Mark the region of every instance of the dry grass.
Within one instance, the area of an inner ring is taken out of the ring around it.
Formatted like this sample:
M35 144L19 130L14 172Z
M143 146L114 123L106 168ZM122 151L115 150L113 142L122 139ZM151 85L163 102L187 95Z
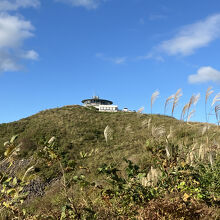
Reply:
M182 198L182 195L168 195L167 197L163 198L156 199L149 202L149 203L145 208L141 210L139 214L138 219L154 220L162 220L167 219L174 220L172 219L179 220L199 220L197 219L206 220L215 220L218 218L218 214L216 214L216 209L210 207L204 203L193 200L187 201L189 202L184 202Z
M145 175L141 180L142 185L148 187L156 187L162 175L162 171L169 173L169 170L182 168L182 164L194 168L199 164L211 165L210 172L215 169L215 162L220 150L220 131L218 126L205 123L188 123L194 112L193 108L200 98L200 94L192 96L181 112L181 121L169 116L143 114L143 107L135 113L120 112L114 113L98 112L92 108L85 108L81 106L71 106L43 111L28 118L12 123L0 125L0 153L2 157L5 150L2 144L15 134L20 134L17 143L22 142L20 153L20 159L27 158L32 158L36 159L48 140L56 143L55 148L63 167L62 174L59 168L59 163L46 163L42 159L37 163L35 175L48 184L53 180L65 175L67 179L66 187L70 183L73 176L84 175L89 182L96 182L93 186L83 190L80 186L72 185L68 192L73 194L77 201L78 208L83 212L96 211L99 219L129 219L129 214L138 219L215 219L217 212L214 205L210 207L200 200L196 200L193 194L185 202L183 193L177 190L175 185L171 185L176 191L169 189L171 193L163 197L156 197L146 205L140 206L131 206L128 214L120 214L120 201L113 201L109 198L100 197L97 190L107 186L103 184L101 177L97 176L97 169L103 164L113 164L120 169L122 178L125 174L124 170L125 164L121 158L128 158L137 164ZM26 206L31 214L42 215L47 212L53 216L60 217L61 211L65 198L61 189L62 184L57 184L48 189L43 197L34 199ZM176 93L166 99L164 111L166 111L168 104L172 103L171 115L173 115L183 93L179 88ZM218 92L212 102L215 112L217 122L219 123L219 114L220 110L219 101L220 96ZM155 91L151 98L151 113L154 102L158 98L159 92ZM210 87L206 93L205 103L207 108L208 99L213 92Z

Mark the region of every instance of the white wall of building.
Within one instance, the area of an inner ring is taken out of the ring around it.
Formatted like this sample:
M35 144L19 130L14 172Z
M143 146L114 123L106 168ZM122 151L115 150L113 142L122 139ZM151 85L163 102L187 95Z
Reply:
M116 105L99 105L98 108L100 112L117 112L118 110L118 106Z

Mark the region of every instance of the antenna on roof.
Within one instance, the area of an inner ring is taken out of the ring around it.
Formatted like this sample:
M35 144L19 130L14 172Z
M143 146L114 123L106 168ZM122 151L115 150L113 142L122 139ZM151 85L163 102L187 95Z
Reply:
M94 99L99 99L99 96L96 95L94 91L93 95L94 94L92 97Z

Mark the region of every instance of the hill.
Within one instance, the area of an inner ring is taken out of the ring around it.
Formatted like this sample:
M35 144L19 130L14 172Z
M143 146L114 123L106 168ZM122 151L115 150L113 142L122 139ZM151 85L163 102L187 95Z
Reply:
M75 219L111 219L132 218L159 219L164 217L174 219L214 219L219 217L220 185L220 176L219 172L220 164L219 153L220 131L218 126L201 123L187 123L168 116L120 112L114 113L98 112L94 109L80 106L67 106L60 108L46 110L27 118L14 122L0 125L0 152L2 159L0 167L3 177L8 176L0 184L8 190L14 189L12 195L2 193L1 200L5 202L13 201L10 205L1 205L4 211L1 217L20 215L22 219ZM14 195L23 195L28 192L22 202L18 198L14 203ZM3 144L15 135L19 135L10 142ZM10 182L16 179L16 185ZM7 149L11 149L6 154ZM21 187L19 192L17 187Z

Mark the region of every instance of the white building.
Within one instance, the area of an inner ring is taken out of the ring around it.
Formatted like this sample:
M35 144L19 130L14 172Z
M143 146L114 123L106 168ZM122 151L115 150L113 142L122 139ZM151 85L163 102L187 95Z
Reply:
M125 107L125 108L122 109L122 112L134 112L136 111L129 110L129 109Z
M116 105L112 105L113 103L112 101L101 99L97 96L93 96L92 99L88 99L82 100L83 105L86 106L92 106L98 109L99 111L104 112L117 112L118 110L118 106Z
M99 105L98 109L100 110L98 111L105 112L117 112L118 110L118 106L116 105Z

